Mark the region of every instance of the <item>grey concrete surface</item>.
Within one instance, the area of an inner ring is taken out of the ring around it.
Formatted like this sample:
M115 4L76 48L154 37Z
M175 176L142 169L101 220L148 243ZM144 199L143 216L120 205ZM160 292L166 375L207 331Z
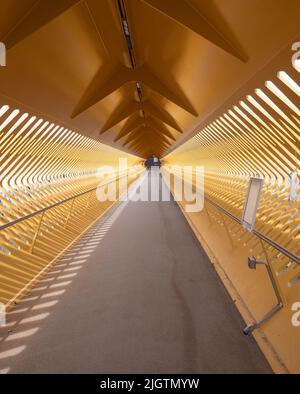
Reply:
M0 356L0 370L4 373L272 373L271 369L253 339L242 335L244 323L224 287L175 202L131 202L122 205L104 220L97 223L49 273L9 316L9 326L1 329Z

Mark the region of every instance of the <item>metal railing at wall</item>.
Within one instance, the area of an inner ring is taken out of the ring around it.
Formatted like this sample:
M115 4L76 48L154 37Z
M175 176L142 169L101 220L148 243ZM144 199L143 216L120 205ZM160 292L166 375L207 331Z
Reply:
M237 224L238 224L240 229L259 239L264 258L263 260L257 259L253 256L248 258L248 267L251 269L256 269L256 266L260 264L265 266L275 295L278 303L270 309L263 317L245 327L243 331L245 335L249 335L258 327L268 320L283 307L286 302L285 297L272 266L274 259L269 252L267 247L273 250L275 249L277 254L278 255L286 257L288 260L300 265L300 257L295 254L266 235L257 230L254 229L250 232L243 227L241 219L208 197L204 195L204 202L209 204L215 208L220 214L222 218L221 222L225 229L230 241L233 247L233 242L231 238L231 234L225 221L223 215L225 215ZM169 175L182 181L182 177L174 173L167 170ZM193 182L189 182L195 191L196 187ZM211 221L211 216L207 209L205 210ZM171 181L170 183L170 189L172 190Z
M0 289L0 301L10 307L30 287L76 240L85 231L97 220L104 215L113 205L115 201L98 201L96 192L99 187L103 188L108 187L111 183L116 182L116 193L119 193L119 180L127 178L127 185L131 184L144 169L139 169L129 174L122 175L114 179L53 204L0 226L1 264Z
M101 181L106 182L110 180L99 169L105 167L117 169L120 153L115 149L56 123L46 116L23 111L4 103L0 107L0 302L6 305L13 302L23 290L63 253L94 221L106 212L112 205L111 201L99 202L96 197L96 186ZM136 170L140 165L140 160L136 157L123 152L121 158L127 159L127 169Z
M199 124L196 135L163 158L166 165L201 166L205 168L205 194L212 204L207 205L212 217L225 227L231 243L236 239L249 247L249 252L264 257L266 248L275 271L286 292L293 293L289 289L300 283L300 268L299 264L300 246L300 199L290 198L290 188L292 177L299 173L300 135L299 121L300 111L300 67L291 61L290 45L218 108ZM244 230L239 220L243 207L249 178L255 175L265 179L256 219L256 226L252 234ZM296 187L294 193L299 194L300 189ZM295 296L300 297L298 292Z
M74 207L73 206L75 199L82 196L95 191L100 187L102 188L107 186L112 183L117 181L122 178L127 177L127 174L116 179L98 186L82 192L70 197L58 202L44 208L12 221L0 226L0 231L15 225L25 220L26 220L43 213L65 203L72 201L72 203L71 207ZM72 213L72 209L71 208L69 217ZM141 171L137 171L138 174Z
M277 250L284 255L295 262L300 265L300 257L296 255L270 238L259 231L253 229L252 234L256 236L260 239L268 244L272 247ZM241 219L234 215L218 204L210 199L210 198L205 197L205 201L212 205L220 211L226 215L239 224L242 225Z
M262 246L265 256L265 260L258 260L253 256L248 258L248 265L250 269L255 269L258 264L264 265L266 268L277 300L277 304L270 309L267 313L258 320L252 323L245 327L243 331L245 335L249 335L257 328L263 324L268 320L283 307L284 303L284 297L271 266L269 257L263 243L264 242L270 246L278 251L289 259L300 265L300 258L296 255L273 240L267 236L258 231L254 229L250 232L255 236L258 237L261 242ZM205 201L212 205L221 212L242 226L242 222L240 218L237 217L215 202L209 198L205 197Z
M271 247L275 249L285 256L289 259L300 265L300 257L294 253L278 243L277 242L261 232L255 229L251 230L251 234L252 234L269 245ZM235 222L241 226L243 225L241 219L214 201L210 198L204 195L204 200L213 206L218 210L227 216ZM182 178L174 173L169 173L178 179L182 180ZM195 186L193 183L192 186L195 192ZM194 171L192 175L195 175Z

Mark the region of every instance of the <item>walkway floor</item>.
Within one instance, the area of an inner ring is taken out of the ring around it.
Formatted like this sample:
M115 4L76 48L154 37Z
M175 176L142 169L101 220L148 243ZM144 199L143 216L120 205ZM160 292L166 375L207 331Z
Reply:
M106 218L100 221L89 231L12 312L9 317L9 326L1 329L2 339L0 343L0 371L12 373L272 373L270 368L253 339L243 335L242 330L244 323L208 259L192 232L176 202L135 202L123 203Z

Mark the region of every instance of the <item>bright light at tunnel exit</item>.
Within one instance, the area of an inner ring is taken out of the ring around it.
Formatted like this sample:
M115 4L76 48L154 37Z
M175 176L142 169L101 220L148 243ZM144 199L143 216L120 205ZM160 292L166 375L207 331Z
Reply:
M98 201L102 202L107 201L145 201L160 201L170 201L174 198L175 201L182 202L185 207L186 212L199 212L203 209L204 203L204 167L200 166L182 166L178 165L170 166L164 166L160 171L159 167L153 167L148 171L142 168L140 172L136 175L136 168L128 166L127 158L119 158L119 163L117 168L110 166L103 166L98 169L97 173L97 177L101 179L96 192ZM134 193L128 191L127 177L135 176L136 176L135 188ZM171 193L171 184L173 184L173 193ZM163 183L160 194L160 183ZM150 188L149 186L148 177L150 180Z

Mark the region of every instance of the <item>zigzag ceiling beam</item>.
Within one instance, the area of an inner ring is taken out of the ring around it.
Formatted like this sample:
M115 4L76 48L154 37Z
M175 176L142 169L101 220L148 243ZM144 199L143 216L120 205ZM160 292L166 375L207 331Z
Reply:
M115 136L114 142L116 142L123 137L134 130L142 124L140 116L139 117L136 113L135 115L133 115L127 119L124 125L116 137Z
M148 127L142 127L138 129L129 136L126 139L122 145L123 147L132 141L141 137L146 137L149 135L153 136L156 140L160 142L164 142L170 145L171 143L160 135L156 133Z
M75 107L71 115L71 118L74 118L106 97L125 84L129 82L128 77L130 70L123 66L119 66L112 71L109 76L103 80L103 69L99 70L90 83L78 102Z
M159 135L164 139L165 139L169 142L170 139L172 142L172 143L177 140L170 134L171 133L167 134L163 131L165 130L163 130L155 125L151 122L149 121L147 124L148 128L149 126L153 132Z
M132 130L131 130L125 134L122 138L126 137L127 135L127 139L129 137L139 129L142 127L144 127L147 125L143 123L141 123L137 126Z
M167 137L163 135L159 134L154 130L156 134L160 135L162 140L166 142L168 145L169 146L173 144L173 140L169 141L171 140Z
M145 158L149 157L152 153L153 154L157 156L159 156L166 150L163 148L153 147L149 145L149 146L139 148L139 153Z
M134 153L134 154L138 154L142 156L144 156L143 152L142 151L141 146L135 146L137 147L133 147L128 150Z
M147 157L154 153L155 154L158 156L168 148L160 147L155 147L151 145L149 145L145 146L140 143L131 148L132 150L137 151L144 157Z
M167 124L182 134L182 130L178 124L172 116L165 110L161 107L157 106L154 102L148 100L144 102L143 106L144 110L154 116L163 122Z
M155 129L151 129L152 132L154 132L154 136L155 135L161 140L168 144L169 145L167 146L172 145L173 142L171 141L165 136L161 134L157 131Z
M127 137L123 143L122 145L124 146L131 142L132 141L134 141L138 136L143 135L143 131L144 127L140 127L138 128L128 136Z
M143 152L139 149L138 150L136 149L135 148L134 152L136 155L144 158L145 156Z
M82 0L52 0L50 1L36 1L34 5L28 11L19 21L18 23L11 27L4 37L1 38L1 41L5 43L7 49L10 49L44 26L63 13L80 2Z
M105 123L100 132L102 134L120 122L136 112L143 110L151 115L155 116L158 120L167 124L179 132L182 132L181 128L171 115L165 110L157 106L155 103L148 99L148 100L141 102L142 103L133 101L117 107L117 109L111 114L109 118ZM122 128L120 134L124 135ZM126 130L128 126L127 124ZM141 117L138 118L142 119Z
M147 146L151 147L153 150L158 149L168 149L169 147L168 145L163 142L159 144L158 144L156 140L154 138L154 142L152 136L150 136L150 141Z
M163 81L156 77L145 65L136 69L135 72L137 75L137 80L145 84L149 88L159 94L191 114L195 116L199 116L197 112L190 101L182 90L178 87L174 90L165 85ZM176 83L176 81L173 82Z
M119 140L124 137L131 134L132 133L136 131L136 129L138 129L140 127L146 125L142 122L138 122L140 123L138 124L133 128L125 133L116 140Z
M133 151L137 152L138 154L145 158L146 157L145 150L146 149L144 149L140 146L136 148L133 148Z
M141 142L139 142L139 145L134 145L137 147L145 154L145 151L149 151L152 153L156 150L164 151L168 149L168 147L162 145L158 146L157 144L153 144L153 143L150 139L146 144ZM134 147L133 147L130 149L134 149Z
M128 146L128 148L132 148L130 149L135 148L144 149L145 147L145 143L143 141L139 140L134 140L136 141L132 141Z
M124 137L129 134L133 131L140 126L145 125L145 124L151 126L153 129L158 131L159 133L164 135L170 138L175 141L177 139L170 132L164 124L164 123L158 120L155 121L155 117L153 115L146 117L147 118L143 121L142 119L138 121L135 122L134 127L130 128L124 132L120 133L116 139L117 140L118 140Z
M174 141L176 141L176 139L164 124L164 123L152 116L147 116L146 119L138 118L134 119L134 121L130 127L129 127L124 131L119 133L117 137L115 138L114 142L115 142L136 130L136 129L145 124L149 125L150 126L155 130L159 132L159 133L168 137Z
M155 140L157 144L162 145L162 144L168 147L172 144L166 139L154 132L148 128L145 130L137 132L136 133L133 137L127 140L129 141L124 142L123 146L139 140L142 138L143 143L145 144L145 140L149 139L150 137L150 140L153 139Z
M151 135L155 136L161 141L163 141L169 145L173 144L172 143L167 137L154 128L150 127L147 125L148 126L141 128L144 130L141 132L145 133L149 133Z
M142 155L144 157L146 156L145 151L146 150L145 146L144 146L140 143L138 144L134 144L136 145L129 149L132 151L138 151L140 155Z
M161 137L161 139L167 142L169 143L167 144L173 144L174 139L162 133L161 131L154 127L151 127L151 130L153 130L153 132Z
M131 139L133 140L129 142L128 147L131 146L135 145L136 144L138 143L136 142L140 142L142 141L137 141L137 136L139 135L135 135L133 139Z
M150 149L152 149L151 147L143 145L142 143L138 143L140 144L136 144L132 149L138 151L138 153L144 157L150 156L149 155L149 153L148 153Z
M109 76L109 77L103 80L103 70L101 69L95 76L76 105L71 115L72 119L77 116L103 99L127 83L139 81L144 84L149 88L185 110L195 116L197 116L197 112L187 98L183 92L176 92L168 87L148 70L146 66L143 66L134 70L126 68L125 66L119 65Z
M142 105L140 102L132 101L117 107L112 113L106 121L101 129L100 134L102 134L106 131L110 129L128 117L134 113L142 109Z
M153 116L149 116L151 117L147 118L147 124L148 124L152 127L158 131L162 134L166 136L175 141L176 141L176 139L173 135L164 124L164 123L160 121L160 120Z
M136 141L138 140L134 141L128 145L128 148L133 149L139 148L139 149L144 147L144 144L140 141Z
M88 9L91 20L94 23L104 48L107 54L107 62L115 61L122 63L129 67L131 66L130 60L128 54L128 49L122 31L121 22L119 18L118 3L117 1L93 0L85 0L84 2L87 9Z
M172 144L166 140L162 138L151 130L151 129L147 127L146 129L141 132L136 131L137 134L134 136L133 140L138 140L142 138L145 144L146 144L147 138L148 140L150 136L150 140L153 139L160 145L164 145L168 147ZM132 139L126 141L121 145L123 146L127 145Z
M171 144L171 143L160 135L159 135L149 128L144 128L142 131L138 130L137 129L133 136L130 136L130 138L127 138L125 142L121 145L123 146L127 145L130 142L135 140L139 140L141 138L146 139L150 136L151 139L153 139L161 145L162 144L163 144L169 147Z
M205 2L197 8L192 6L188 1L184 0L176 1L176 5L173 0L141 0L146 4L183 26L193 31L194 32L240 60L246 62L248 58L243 49L239 45L232 42L228 37L231 32L227 28L227 32L222 31L220 27L208 19L205 10L206 5Z
M145 139L145 136L137 135L134 139L134 140L129 143L128 147L131 146L137 146L135 145L140 144L141 146L141 148L145 148L149 143L147 137Z

